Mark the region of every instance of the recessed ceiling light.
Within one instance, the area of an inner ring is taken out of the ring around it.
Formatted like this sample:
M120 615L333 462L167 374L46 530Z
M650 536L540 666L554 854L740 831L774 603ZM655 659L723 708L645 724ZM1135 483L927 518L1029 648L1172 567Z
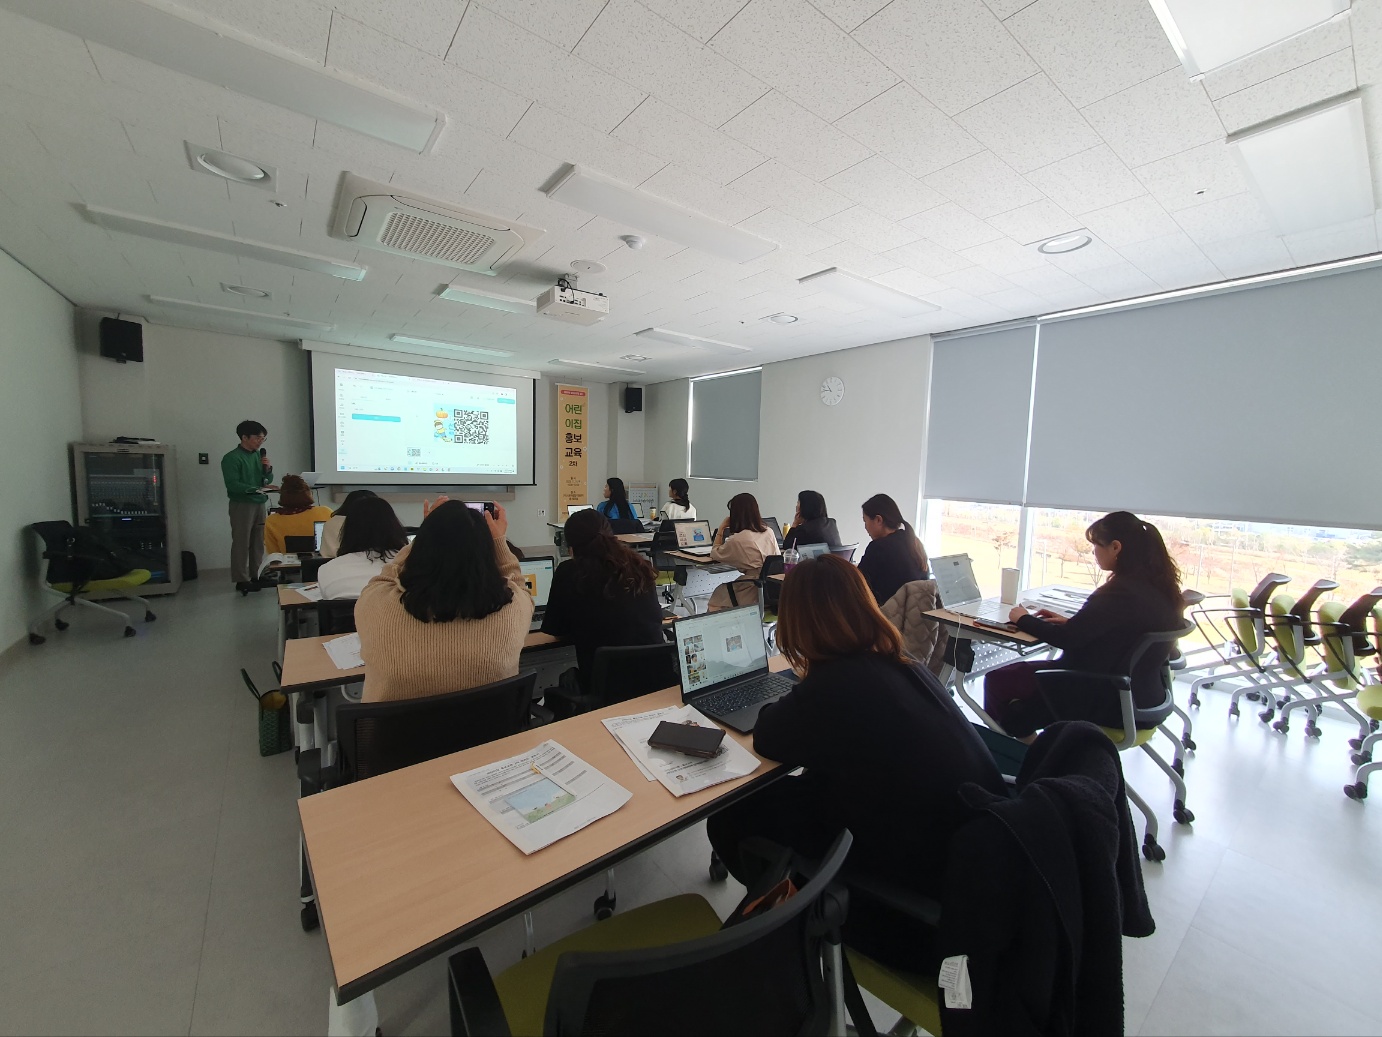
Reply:
M661 328L649 328L634 333L638 336L679 346L694 348L714 353L727 354L751 351L748 347L685 333L681 333Z
M576 260L571 262L570 266L572 270L582 274L595 275L604 273L608 269L605 265L596 261L588 260Z
M881 310L890 315L901 317L916 316L941 309L940 307L905 293L837 268L830 268L798 279L799 283L810 288L824 290L866 306Z
M450 301L513 313L535 315L535 303L531 300L499 295L460 286L451 285L440 293L440 298Z
M635 354L628 354L620 356L620 359L638 362L647 362L650 358L646 356Z
M1290 39L1349 10L1350 0L1149 0L1166 35L1191 78L1196 79L1213 70Z
M284 315L279 315L220 306L175 298L149 295L147 297L151 303L161 306L174 307L199 311L253 321L257 323L272 323L300 329L309 329L317 331L330 331L336 328L334 324L309 321Z
M231 181L265 187L271 186L273 179L273 168L220 150L198 146L189 141L184 141L187 156L194 170L209 173Z
M515 355L511 352L440 340L416 337L402 334L390 334L390 340L399 343L438 348L481 355L501 357L509 357Z
M244 297L270 299L271 293L264 290L243 285L235 285L222 282L221 285L222 290L232 294Z
M762 320L781 325L789 324L797 322L800 319L794 315L786 313L775 313L761 318Z
M1038 251L1047 254L1062 254L1072 252L1091 244L1092 239L1089 234L1081 232L1076 233L1066 234L1041 242L1038 246Z
M549 362L555 365L575 366L586 368L593 368L627 373L644 374L641 369L633 369L591 362L562 359L554 359Z

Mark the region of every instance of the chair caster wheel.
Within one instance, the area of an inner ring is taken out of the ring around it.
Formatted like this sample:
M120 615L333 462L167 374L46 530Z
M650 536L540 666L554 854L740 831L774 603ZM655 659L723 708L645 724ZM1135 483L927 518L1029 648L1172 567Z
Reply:
M124 631L124 636L127 638L136 636L136 632L135 628L131 627L126 627Z
M1361 766L1372 761L1372 757L1370 753L1357 752L1351 755L1351 762L1356 766Z
M1194 752L1197 748L1197 743L1192 739L1187 737L1182 739L1182 745L1185 750Z
M40 635L33 633L28 634L29 643L32 645L39 645L45 643L46 638Z
M1258 701L1262 701L1262 695L1256 691L1246 692L1245 697L1250 701L1256 702Z
M1159 863L1165 860L1166 852L1152 837L1148 836L1144 842L1142 850L1145 857L1150 861Z
M1275 715L1275 712L1271 710L1267 710L1259 713L1259 719L1265 723L1272 721Z
M1184 765L1182 760L1177 759L1172 762L1172 770L1182 777L1184 777L1185 771Z
M55 629L59 631L64 631L68 629L70 625L68 622L59 619L55 619L54 622Z
M144 618L144 622L152 622L156 620L157 616L151 611L146 611Z
M1192 823L1195 819L1194 813L1179 803L1174 806L1173 813L1173 817L1176 823L1188 825Z
M1344 791L1347 797L1354 800L1364 800L1367 796L1367 785L1361 781L1353 784L1345 786Z
M1370 731L1375 733L1382 727L1382 723L1375 719L1370 719L1369 722Z
M1289 723L1284 720L1280 720L1272 725L1273 729L1284 734L1289 732Z
M1235 705L1231 705L1229 711L1229 715L1232 717L1236 717L1240 716L1240 709Z
M1322 729L1316 726L1310 725L1305 728L1305 733L1308 738L1319 739L1323 733Z
M1208 682L1204 684L1201 686L1207 689L1214 687L1216 682Z
M319 918L317 908L314 902L302 906L300 913L300 923L304 932L312 932L319 928Z
M1192 694L1188 701L1188 705L1193 708L1199 708L1201 704L1199 697Z
M715 882L722 882L727 880L729 873L726 865L716 856L712 856L708 871L710 879Z
M1349 746L1354 749L1362 749L1363 739L1357 738L1352 738L1348 740Z
M597 921L602 921L609 918L614 914L616 902L615 898L602 894L594 900L594 913Z

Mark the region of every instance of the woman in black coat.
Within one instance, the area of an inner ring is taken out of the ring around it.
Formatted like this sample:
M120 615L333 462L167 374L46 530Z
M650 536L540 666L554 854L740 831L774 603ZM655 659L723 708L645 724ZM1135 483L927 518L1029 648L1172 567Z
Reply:
M801 544L825 544L832 548L842 546L835 520L828 516L824 496L815 490L805 490L798 493L795 516L783 542L783 550Z

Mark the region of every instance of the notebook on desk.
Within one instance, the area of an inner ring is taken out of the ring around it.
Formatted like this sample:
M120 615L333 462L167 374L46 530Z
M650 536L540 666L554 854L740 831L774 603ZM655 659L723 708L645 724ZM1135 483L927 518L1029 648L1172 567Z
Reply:
M674 627L684 703L742 733L751 733L762 708L789 692L796 682L788 675L769 671L760 610L756 604L734 609L723 610L677 620Z
M675 523L673 528L677 539L677 550L693 555L702 556L709 555L711 551L711 533L708 521L698 520L694 521Z

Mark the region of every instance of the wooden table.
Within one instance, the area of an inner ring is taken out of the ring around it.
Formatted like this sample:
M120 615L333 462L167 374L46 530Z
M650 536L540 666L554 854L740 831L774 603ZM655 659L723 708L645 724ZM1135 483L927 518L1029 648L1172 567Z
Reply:
M647 545L653 542L655 534L650 532L634 534L632 533L626 534L616 534L615 538L620 541L631 546Z
M671 688L454 754L299 800L302 831L340 1002L348 1002L427 960L677 832L782 775L782 769L769 760L751 775L677 799L658 782L646 780L600 720L682 703L679 688ZM529 856L519 851L460 795L449 776L520 754L551 738L631 792L633 797L615 813ZM751 738L727 729L726 734L751 749ZM776 656L773 669L786 669L786 661Z
M344 670L337 668L324 647L325 642L344 635L337 634L306 638L290 639L284 643L281 688L286 693L302 693L362 682L365 678L365 666ZM549 634L533 631L526 636L523 647L524 653L563 645L567 643Z
M288 610L312 606L316 605L316 600L307 597L289 585L281 584L277 586L279 609ZM315 582L304 586L316 587Z
M669 550L666 554L689 564L700 565L704 566L711 565L722 565L723 563L713 560L709 554L701 555L691 554L678 550Z

